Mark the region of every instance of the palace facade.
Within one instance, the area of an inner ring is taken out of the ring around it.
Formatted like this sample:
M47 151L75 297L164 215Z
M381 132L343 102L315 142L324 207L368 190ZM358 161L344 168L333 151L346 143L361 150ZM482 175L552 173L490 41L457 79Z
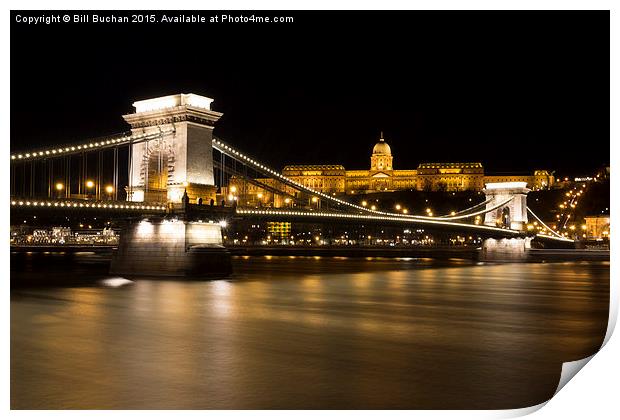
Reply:
M284 167L282 174L308 187L326 193L339 193L354 194L383 191L413 190L428 191L481 191L486 183L499 182L526 182L529 188L536 190L551 187L554 182L554 176L545 170L538 170L530 175L485 175L483 165L478 162L452 163L420 163L416 169L393 169L393 157L390 146L382 136L373 148L370 160L370 170L347 170L341 165L289 165Z
M325 193L354 195L375 192L408 190L431 191L481 191L486 183L501 182L526 182L529 189L537 190L551 187L555 181L553 174L546 170L536 170L530 175L485 175L482 163L478 162L448 163L440 162L420 163L416 169L394 169L391 148L382 136L374 146L370 158L370 168L365 170L348 170L342 165L327 164L309 165L286 165L282 171L283 175L311 189ZM262 188L258 185L244 185L241 195L248 204L271 197L269 190L274 181L270 179L257 179L258 184L262 184L267 188ZM242 186L235 186L234 178L231 182L231 191L225 191L225 194L234 193Z

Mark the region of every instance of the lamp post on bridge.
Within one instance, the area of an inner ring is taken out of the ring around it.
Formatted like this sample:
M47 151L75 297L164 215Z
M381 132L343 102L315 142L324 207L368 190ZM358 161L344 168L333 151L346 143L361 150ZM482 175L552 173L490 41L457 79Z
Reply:
M86 188L86 194L87 198L91 198L92 194L92 190L95 185L94 181L90 180L87 180L85 184Z
M107 196L108 200L112 200L113 199L114 187L111 185L109 185L105 187L105 189Z
M62 198L62 192L64 189L65 188L63 183L59 182L58 181L55 185L55 188L57 192L58 196L58 198Z

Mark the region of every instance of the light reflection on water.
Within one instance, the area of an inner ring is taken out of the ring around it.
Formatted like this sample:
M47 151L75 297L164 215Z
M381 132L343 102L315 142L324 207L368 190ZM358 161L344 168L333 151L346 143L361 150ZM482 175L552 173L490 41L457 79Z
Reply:
M514 408L538 404L552 395L559 378L561 361L579 359L592 353L601 344L607 322L609 264L589 263L479 265L460 260L440 264L431 260L282 257L234 258L235 275L230 279L205 282L171 280L141 280L119 287L90 286L18 288L11 293L11 408ZM77 267L75 272L59 270L45 277L50 281L72 276L93 284L110 276L96 274L92 268ZM12 275L16 281L38 276L27 269Z

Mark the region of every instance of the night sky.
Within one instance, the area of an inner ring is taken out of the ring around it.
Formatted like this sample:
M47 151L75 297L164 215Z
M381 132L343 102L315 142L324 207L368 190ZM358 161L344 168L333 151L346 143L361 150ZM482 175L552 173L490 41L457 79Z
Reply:
M295 16L294 24L227 24L86 25L72 24L30 25L11 23L11 150L30 150L33 146L62 144L128 130L120 115L132 111L132 101L169 94L191 92L215 98L213 109L225 113L214 133L256 158L278 168L290 163L341 163L348 169L368 169L370 152L382 129L393 151L395 169L413 169L425 161L481 161L488 172L526 172L536 168L556 170L559 175L591 174L595 168L609 163L609 12L464 12L278 12L261 14Z

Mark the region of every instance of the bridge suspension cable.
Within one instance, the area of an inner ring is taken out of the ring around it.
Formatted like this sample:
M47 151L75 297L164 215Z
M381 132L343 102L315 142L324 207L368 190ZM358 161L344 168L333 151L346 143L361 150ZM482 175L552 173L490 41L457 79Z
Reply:
M554 235L559 238L563 239L567 239L560 234L552 229L543 222L528 206L527 209L528 213L532 215L536 220L537 221Z
M478 208L484 206L492 201L492 199L489 199L485 201L474 205L468 208L460 211L453 214L438 216L439 217L443 218L453 216L458 216L466 213L470 211L473 211Z
M159 138L164 135L174 133L175 129L158 132L149 134L145 133L138 134L124 133L105 138L90 141L86 143L76 143L58 147L50 148L46 150L41 150L15 153L11 154L11 162L43 159L53 157L58 157L101 149L111 148L126 144L136 144Z
M409 216L409 218L423 219L430 220L459 220L474 217L478 215L485 214L495 210L505 205L513 199L513 196L501 202L490 208L481 210L477 212L461 215L433 217L429 216Z

